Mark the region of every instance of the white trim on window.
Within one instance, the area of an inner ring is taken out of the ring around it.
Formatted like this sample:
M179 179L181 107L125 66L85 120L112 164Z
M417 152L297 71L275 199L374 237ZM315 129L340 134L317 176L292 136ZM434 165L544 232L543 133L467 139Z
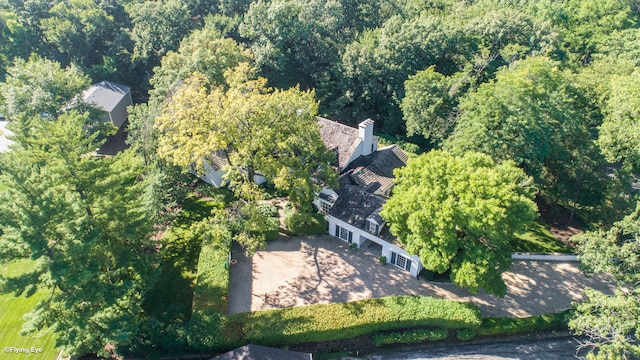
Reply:
M319 202L320 207L319 212L326 215L329 211L331 208L333 204L330 203L322 200L317 201Z

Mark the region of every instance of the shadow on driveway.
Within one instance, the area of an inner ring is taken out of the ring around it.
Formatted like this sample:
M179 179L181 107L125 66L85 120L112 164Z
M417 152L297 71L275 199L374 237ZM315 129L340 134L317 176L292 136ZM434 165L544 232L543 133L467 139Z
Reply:
M344 241L327 235L311 237L295 237L281 238L268 244L266 250L257 252L252 258L247 258L239 247L234 246L233 255L237 262L230 268L230 289L228 310L230 314L235 313L322 303L334 303L396 295L429 296L472 302L480 306L484 316L499 316L522 317L563 311L571 307L572 301L581 300L585 286L593 287L611 294L614 288L602 277L585 278L575 262L554 262L519 260L514 261L510 271L502 275L508 286L508 295L502 298L482 293L477 295L451 284L430 282L416 279L406 272L390 264L380 265L377 257L362 250L351 250Z

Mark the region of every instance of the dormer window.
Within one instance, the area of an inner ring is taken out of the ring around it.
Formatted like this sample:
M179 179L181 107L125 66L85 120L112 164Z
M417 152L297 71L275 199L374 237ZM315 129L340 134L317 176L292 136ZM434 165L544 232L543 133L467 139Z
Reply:
M319 203L319 212L326 215L329 211L331 208L333 204L330 203L322 200L320 200Z
M372 233L377 235L378 233L379 225L375 222L373 220L369 220L367 221L368 225L368 231Z

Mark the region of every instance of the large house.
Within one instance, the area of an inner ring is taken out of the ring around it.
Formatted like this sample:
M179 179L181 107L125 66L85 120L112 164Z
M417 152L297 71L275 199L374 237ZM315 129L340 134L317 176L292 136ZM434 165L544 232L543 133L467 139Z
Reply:
M321 137L327 148L334 151L336 155L336 165L340 172L338 191L325 187L314 203L321 212L325 214L329 224L328 233L344 241L374 254L384 260L417 276L423 268L418 256L408 254L397 242L394 236L390 234L383 219L379 215L382 206L391 195L394 182L393 170L406 165L408 156L396 144L378 149L378 140L373 134L373 121L368 119L359 124L357 129L323 118L319 118Z

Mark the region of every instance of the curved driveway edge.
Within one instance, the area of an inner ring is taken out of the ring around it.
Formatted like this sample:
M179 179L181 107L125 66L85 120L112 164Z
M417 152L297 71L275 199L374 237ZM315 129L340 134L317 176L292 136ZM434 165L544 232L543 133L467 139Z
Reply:
M504 299L483 293L473 294L452 284L431 282L419 280L390 264L381 265L376 257L361 249L351 250L346 243L330 236L326 236L281 238L269 243L266 250L257 252L252 258L243 257L239 248L234 248L234 257L237 261L230 269L229 313L235 313L322 303L344 302L392 295L431 296L475 303L482 309L483 316L527 317L540 314L561 312L571 307L571 303L582 299L584 287L591 287L612 294L614 287L604 276L585 277L579 269L577 262L563 261L514 260L510 271L504 273L503 277L509 289Z

